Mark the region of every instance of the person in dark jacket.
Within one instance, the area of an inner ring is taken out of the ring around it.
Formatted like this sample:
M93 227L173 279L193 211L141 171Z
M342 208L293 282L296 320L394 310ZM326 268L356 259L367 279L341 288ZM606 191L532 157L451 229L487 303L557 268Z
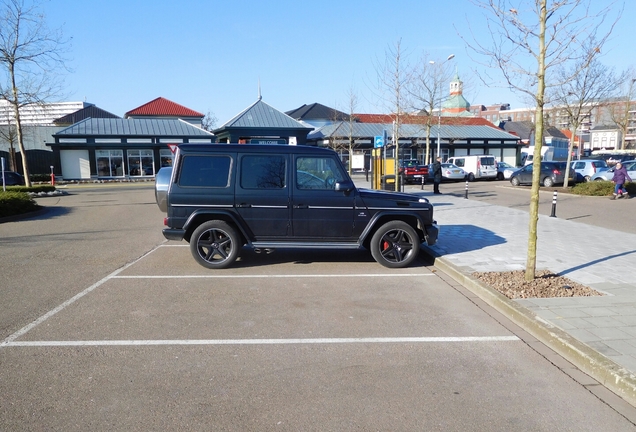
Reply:
M628 198L628 194L624 187L626 180L631 182L632 180L629 176L626 169L621 162L618 162L615 167L613 176L612 180L615 184L615 189L613 195L610 199L615 199L621 196Z
M442 179L441 158L437 157L435 162L433 164L433 178L434 190L434 194L442 194L439 190L439 184L441 183Z

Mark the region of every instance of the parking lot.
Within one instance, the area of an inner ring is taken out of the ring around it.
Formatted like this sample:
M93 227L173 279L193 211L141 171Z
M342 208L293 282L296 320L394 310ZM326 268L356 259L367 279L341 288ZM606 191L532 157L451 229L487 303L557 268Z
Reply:
M413 267L393 271L375 263L368 252L278 250L269 256L244 249L240 261L231 269L210 271L194 263L186 243L166 242L161 237L161 217L150 187L108 187L71 190L70 196L40 200L50 211L35 218L0 224L3 253L0 270L7 284L0 294L2 341L0 348L0 430L566 430L634 430L634 425L584 387L595 383L427 262L423 255Z

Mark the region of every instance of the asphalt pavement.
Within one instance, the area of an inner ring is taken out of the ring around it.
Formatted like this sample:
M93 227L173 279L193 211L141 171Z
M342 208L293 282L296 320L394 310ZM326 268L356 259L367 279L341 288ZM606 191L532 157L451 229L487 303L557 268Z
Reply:
M538 298L510 300L472 277L472 273L524 270L526 266L528 238L529 215L526 210L502 206L450 194L432 195L432 186L425 186L421 191L419 187L407 187L406 191L427 197L434 206L435 217L440 227L439 239L435 246L424 247L424 251L435 258L435 265L581 369L636 407L636 265L636 235L624 232L545 215L539 215L536 270L546 269L601 292L603 296L587 297ZM370 187L365 177L353 177L359 187ZM625 215L625 223L631 223L633 216Z

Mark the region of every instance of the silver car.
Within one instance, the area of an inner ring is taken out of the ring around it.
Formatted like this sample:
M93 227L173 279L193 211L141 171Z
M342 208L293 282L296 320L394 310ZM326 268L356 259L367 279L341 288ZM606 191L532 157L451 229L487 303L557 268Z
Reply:
M590 181L594 175L601 172L609 169L609 167L604 160L586 159L581 160L576 160L571 163L571 169L574 169L577 173L581 175L585 181Z
M510 178L512 174L513 173L519 169L519 168L513 166L505 162L497 162L497 179L499 180L510 179Z
M591 176L591 181L611 181L613 177L614 173L614 167L607 170L601 171ZM622 162L623 165L626 169L630 178L636 182L636 160L630 160Z

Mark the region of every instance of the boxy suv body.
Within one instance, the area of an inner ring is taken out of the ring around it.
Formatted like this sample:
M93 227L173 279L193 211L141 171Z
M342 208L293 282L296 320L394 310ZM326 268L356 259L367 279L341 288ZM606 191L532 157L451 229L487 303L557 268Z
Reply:
M160 209L166 213L164 235L169 240L187 240L195 261L207 268L226 268L234 263L243 247L247 245L258 251L270 251L276 248L337 249L368 248L375 260L386 267L395 268L408 266L418 255L421 243L435 244L438 234L438 228L433 218L433 207L427 200L416 195L356 188L336 153L331 150L316 147L275 145L200 144L182 144L177 148L173 167L161 169L156 178L156 198Z

